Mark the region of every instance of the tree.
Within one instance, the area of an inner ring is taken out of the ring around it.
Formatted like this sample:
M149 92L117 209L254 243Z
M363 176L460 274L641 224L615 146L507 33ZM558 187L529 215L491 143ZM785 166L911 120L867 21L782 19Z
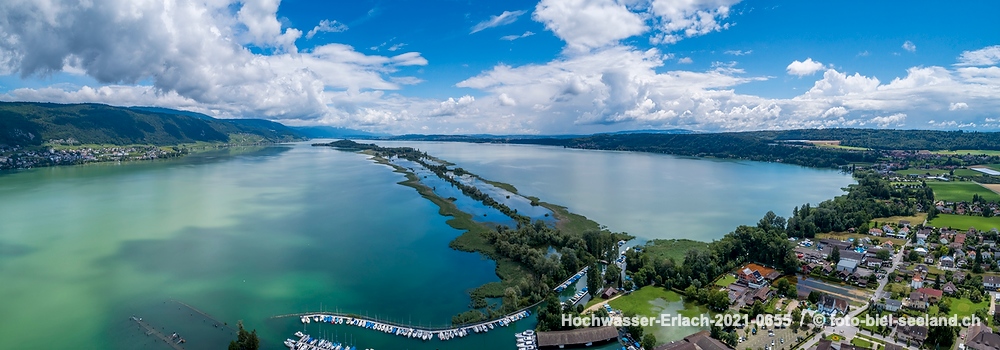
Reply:
M588 292L593 296L597 296L600 291L603 287L603 279L599 268L597 264L592 264L589 269L587 273L587 284Z
M813 304L816 304L819 300L821 296L821 294L817 291L814 290L809 293L808 297L808 301Z
M654 335L652 334L644 334L642 338L641 343L642 348L649 350L654 348L656 344L656 339Z
M238 336L237 340L231 341L228 347L229 350L257 350L260 346L260 342L255 330L255 329L250 332L247 332L244 327L242 320L238 321Z
M831 255L831 261L834 263L839 263L840 259L840 251L839 247L834 246Z
M876 252L876 257L879 259L883 260L887 260L891 259L891 252L888 250L878 250L880 251Z
M605 281L607 286L619 287L620 285L619 283L621 279L621 270L616 264L611 264L607 266L604 276Z

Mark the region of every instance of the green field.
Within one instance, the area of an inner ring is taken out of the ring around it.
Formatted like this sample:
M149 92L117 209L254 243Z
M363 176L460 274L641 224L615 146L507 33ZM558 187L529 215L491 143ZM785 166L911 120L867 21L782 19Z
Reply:
M936 200L952 201L956 202L961 201L971 201L974 194L978 194L988 201L1000 201L1000 195L973 182L929 182L926 184L933 189Z
M989 230L993 228L1000 228L1000 217L994 217L988 218L977 216L971 216L947 214L941 214L929 223L931 226L940 227L950 227L958 229L966 229L970 227L974 227L980 230Z
M945 174L949 174L949 170L941 169L925 169L909 168L911 169L899 170L894 171L898 174L903 175L912 175L910 174L919 175L924 175L929 174L935 176Z
M613 308L621 310L627 314L631 314L654 317L659 317L662 312L676 313L686 317L694 317L709 312L706 308L700 307L694 304L683 302L681 294L655 286L646 286L628 295L623 296L609 302ZM683 303L683 308L676 308L682 304Z
M688 250L704 250L708 248L708 243L682 239L677 240L673 239L670 240L652 240L648 242L645 247L647 254L655 258L673 258L676 263L682 263Z
M932 151L931 153L937 154L952 155L965 155L969 154L974 155L990 155L988 156L1000 155L1000 151L994 150L957 150L953 151L945 150L938 151Z

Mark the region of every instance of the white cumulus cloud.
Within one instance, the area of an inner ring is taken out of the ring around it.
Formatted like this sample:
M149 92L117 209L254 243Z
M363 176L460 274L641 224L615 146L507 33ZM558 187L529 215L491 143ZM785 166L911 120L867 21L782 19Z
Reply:
M904 42L901 47L905 50L911 52L915 52L916 50L916 45L911 41L908 40Z
M1000 45L995 45L972 51L965 51L959 56L957 66L991 66L1000 64Z
M963 102L959 102L955 103L951 103L949 106L949 111L954 111L968 108L968 104Z
M820 62L814 61L810 58L808 58L804 61L800 61L796 60L789 64L786 68L787 73L791 75L795 75L801 77L808 75L811 75L823 69L824 65Z
M631 11L625 4L612 0L542 0L537 5L532 17L537 21L542 22L548 30L552 31L555 35L566 42L569 50L582 51L607 46L620 40L646 32L647 27L643 18L638 14Z

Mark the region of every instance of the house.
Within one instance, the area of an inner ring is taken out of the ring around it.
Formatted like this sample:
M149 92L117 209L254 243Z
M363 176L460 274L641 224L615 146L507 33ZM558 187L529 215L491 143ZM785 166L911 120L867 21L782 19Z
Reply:
M952 280L957 283L961 283L964 282L967 273L959 271L953 274Z
M738 282L745 284L753 288L761 288L767 285L769 281L773 280L781 276L779 271L753 263L748 264L737 273Z
M966 349L979 350L1000 350L1000 335L993 333L989 327L980 325L970 327L964 343Z
M942 268L954 268L955 264L954 258L950 256L944 256L940 259L939 263Z
M834 349L832 345L832 340L826 339L821 339L817 344L813 350L830 350Z
M933 256L929 255L925 257L923 261L926 264L932 264L934 263L934 259Z
M921 326L912 326L901 324L896 326L897 338L901 341L909 341L910 345L914 345L918 347L927 339L927 327Z
M921 288L914 291L917 293L923 294L923 298L930 304L935 304L942 299L943 295L943 291L938 289L930 288Z
M955 294L958 290L956 286L951 282L947 282L942 288L942 291L944 294L951 295Z
M983 276L983 284L985 289L992 291L997 291L1000 286L1000 276L993 276Z
M681 340L657 346L652 349L654 350L731 350L732 348L718 340L711 338L709 331L704 330L688 336Z
M929 304L924 294L915 291L910 293L909 297L903 300L904 307L915 310L922 311L929 309Z
M872 228L869 230L869 234L873 236L881 236L883 235L883 231L881 229L877 228Z
M747 268L743 268L737 275L738 281L751 287L752 288L759 288L763 287L767 283L763 276L757 271Z
M914 274L912 279L911 282L911 287L914 289L918 289L923 287L923 279L921 275L919 274Z
M926 248L922 247L918 247L913 250L919 255L922 256L926 256L928 252Z
M829 315L846 314L849 308L849 304L847 300L827 294L823 294L818 303L818 310L822 313Z
M613 297L618 294L618 291L613 287L607 287L601 295L602 298L607 299Z
M880 259L876 258L868 258L864 264L870 268L878 269L882 267L883 267L884 261Z
M857 268L859 261L854 259L842 258L838 264L836 268L838 272L847 272L848 275L854 273Z
M954 236L953 242L964 246L967 237L967 233L959 233Z
M893 299L887 299L878 305L884 310L891 312L898 312L902 307L902 301Z

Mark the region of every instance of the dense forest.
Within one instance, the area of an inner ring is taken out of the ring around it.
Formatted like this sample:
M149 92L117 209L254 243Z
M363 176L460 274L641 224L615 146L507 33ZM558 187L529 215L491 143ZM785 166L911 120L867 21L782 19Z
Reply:
M0 145L27 147L41 145L47 142L67 144L140 145L172 145L197 142L229 142L231 135L254 135L264 141L274 142L301 139L301 135L279 123L256 119L222 120L194 113L157 108L127 108L96 104L63 104L16 102L0 102Z
M919 204L926 208L932 207L933 193L930 187L924 186L917 188L893 188L889 181L872 172L856 171L854 176L858 183L847 188L848 193L822 202L814 208L807 203L800 207L795 207L787 225L788 236L811 238L817 233L838 231L843 232L853 228L867 232L868 222L875 218L897 216L911 216L915 214L915 204ZM911 197L916 203L910 201Z

